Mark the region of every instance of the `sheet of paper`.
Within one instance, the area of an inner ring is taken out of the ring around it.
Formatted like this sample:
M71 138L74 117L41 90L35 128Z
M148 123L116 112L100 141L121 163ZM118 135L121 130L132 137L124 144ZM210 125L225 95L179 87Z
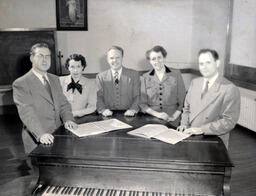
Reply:
M159 134L169 129L165 126L160 124L148 124L146 125L145 125L139 128L129 132L127 133L129 134L142 137L149 138L154 137L154 136Z
M188 138L191 134L186 134L173 129L169 129L159 134L154 136L154 138L155 138L164 142L172 144L175 144L183 140L184 139Z
M73 130L70 130L71 132L80 137L88 136L90 135L94 135L102 133L120 129L130 128L133 127L116 119L108 119L110 120L106 120L91 122L89 123L79 124L77 129Z

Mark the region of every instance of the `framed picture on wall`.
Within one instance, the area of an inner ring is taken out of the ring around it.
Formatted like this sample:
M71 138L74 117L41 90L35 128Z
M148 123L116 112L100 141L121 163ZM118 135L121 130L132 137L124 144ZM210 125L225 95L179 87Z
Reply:
M56 0L56 10L57 30L88 30L87 13L87 0Z

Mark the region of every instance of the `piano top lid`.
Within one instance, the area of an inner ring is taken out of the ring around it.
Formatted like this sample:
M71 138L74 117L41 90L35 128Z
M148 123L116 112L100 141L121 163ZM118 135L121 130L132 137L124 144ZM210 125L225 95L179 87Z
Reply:
M132 136L120 137L115 134L111 135L103 135L92 136L81 138L70 135L60 135L56 136L53 145L40 145L31 152L29 156L36 158L51 158L81 160L96 160L117 162L124 161L130 162L132 161L148 163L160 163L194 164L214 165L225 166L233 166L230 160L226 149L220 138L216 137L211 137L205 138L201 136L195 136L174 145L168 144L158 140L150 139L152 140Z

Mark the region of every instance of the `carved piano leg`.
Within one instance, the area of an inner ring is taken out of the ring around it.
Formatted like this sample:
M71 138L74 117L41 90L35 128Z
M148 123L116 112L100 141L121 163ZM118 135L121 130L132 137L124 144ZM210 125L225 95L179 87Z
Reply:
M223 194L224 196L228 196L232 195L230 193L230 186L231 176L232 168L230 167L226 167L225 170L224 178L223 189Z

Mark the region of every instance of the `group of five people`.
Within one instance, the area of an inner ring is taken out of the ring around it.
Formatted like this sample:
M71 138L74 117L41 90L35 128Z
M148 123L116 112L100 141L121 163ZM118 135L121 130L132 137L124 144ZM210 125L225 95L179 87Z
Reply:
M32 69L13 83L13 93L14 101L17 106L20 117L24 125L22 135L26 153L29 153L38 143L51 144L54 140L52 133L63 123L66 128L71 128L75 129L77 125L74 120L74 117L80 117L92 113L96 110L104 116L111 116L114 110L124 110L124 116L133 116L140 111L170 122L178 127L177 130L192 134L218 135L222 138L227 148L228 146L228 138L230 130L234 127L239 118L240 106L240 94L238 88L219 74L218 70L220 63L218 54L215 50L207 49L200 50L198 55L199 63L199 70L203 77L196 78L191 83L187 93L185 87L180 71L166 66L165 60L167 55L166 50L160 46L156 46L146 52L146 57L153 69L145 73L141 77L137 71L124 67L122 62L124 54L123 48L116 46L111 47L107 53L107 61L111 68L96 75L96 82L83 76L82 73L86 66L86 60L82 55L76 54L72 54L66 61L65 66L69 71L71 75L59 77L47 72L51 64L51 52L46 43L38 43L31 48L30 57L32 64Z

